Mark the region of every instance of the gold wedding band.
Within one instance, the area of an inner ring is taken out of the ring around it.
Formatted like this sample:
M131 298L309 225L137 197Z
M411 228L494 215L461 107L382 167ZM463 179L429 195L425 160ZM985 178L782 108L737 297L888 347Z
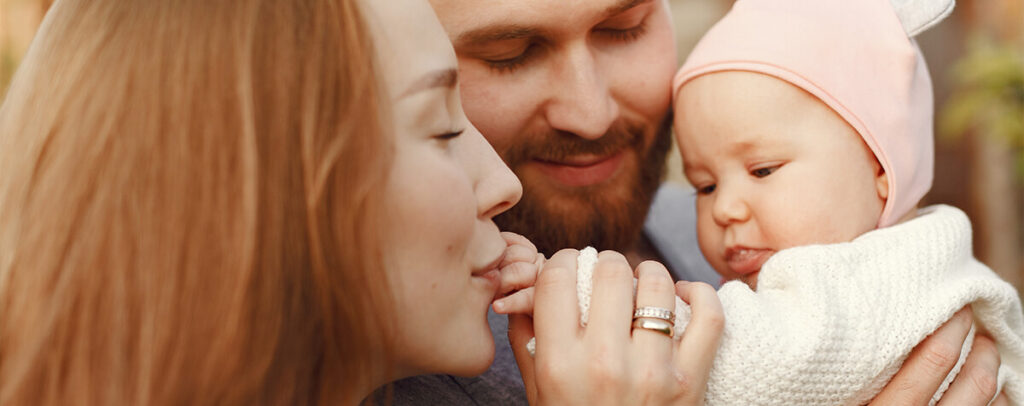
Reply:
M634 319L641 318L652 318L664 320L674 325L675 315L672 310L664 308L652 306L646 306L635 309L633 317Z
M665 335L670 338L674 338L674 332L673 325L664 319L643 317L634 320L632 326L634 330L638 328L657 332Z

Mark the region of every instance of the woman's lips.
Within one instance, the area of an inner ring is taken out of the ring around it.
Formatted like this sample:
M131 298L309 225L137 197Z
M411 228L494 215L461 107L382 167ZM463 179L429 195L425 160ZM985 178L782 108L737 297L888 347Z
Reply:
M497 298L500 285L500 272L497 268L481 274L473 274L471 279L475 285L488 292L488 302L492 301Z
M577 157L558 162L537 160L533 161L544 174L562 184L573 187L593 185L604 181L610 178L617 172L626 154L624 150L612 155L603 157Z
M475 284L490 292L491 300L496 295L500 285L500 274L499 267L505 256L505 252L503 250L497 257L485 265L473 270L471 274L471 278Z
M771 257L774 251L766 249L756 249L740 247L726 249L725 260L732 271L745 277L753 277L755 273L759 272L763 264Z
M498 270L499 266L504 259L506 254L503 249L496 257L486 264L477 268L473 270L472 275L475 276L483 276L489 272Z

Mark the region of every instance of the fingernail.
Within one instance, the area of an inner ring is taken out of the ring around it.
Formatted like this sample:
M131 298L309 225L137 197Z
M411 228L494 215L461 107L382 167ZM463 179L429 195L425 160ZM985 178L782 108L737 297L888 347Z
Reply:
M504 310L506 306L505 302L501 300L496 300L493 304L494 308L496 312L500 312Z

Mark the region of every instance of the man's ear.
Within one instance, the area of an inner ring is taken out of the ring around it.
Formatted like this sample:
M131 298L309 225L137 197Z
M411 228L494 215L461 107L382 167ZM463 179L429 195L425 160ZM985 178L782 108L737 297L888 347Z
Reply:
M889 0L905 31L909 37L913 37L942 21L945 18L952 12L955 4L955 0Z

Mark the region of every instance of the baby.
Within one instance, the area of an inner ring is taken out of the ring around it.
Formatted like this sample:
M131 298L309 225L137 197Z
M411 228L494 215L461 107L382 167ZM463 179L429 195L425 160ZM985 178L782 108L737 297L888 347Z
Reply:
M977 324L995 338L1001 354L1000 385L1014 404L1024 404L1024 316L1016 291L972 256L970 223L962 212L949 206L916 207L931 185L933 168L932 93L925 62L911 37L947 15L953 2L921 4L880 0L738 0L731 12L704 37L681 68L673 84L675 132L683 157L685 174L697 190L698 239L706 259L728 282L718 291L726 316L725 334L708 383L707 404L866 404L897 371L913 347L965 305L972 304ZM941 395L959 368L959 364L936 395ZM685 325L686 312L679 312L676 326ZM967 340L961 364L972 342Z

